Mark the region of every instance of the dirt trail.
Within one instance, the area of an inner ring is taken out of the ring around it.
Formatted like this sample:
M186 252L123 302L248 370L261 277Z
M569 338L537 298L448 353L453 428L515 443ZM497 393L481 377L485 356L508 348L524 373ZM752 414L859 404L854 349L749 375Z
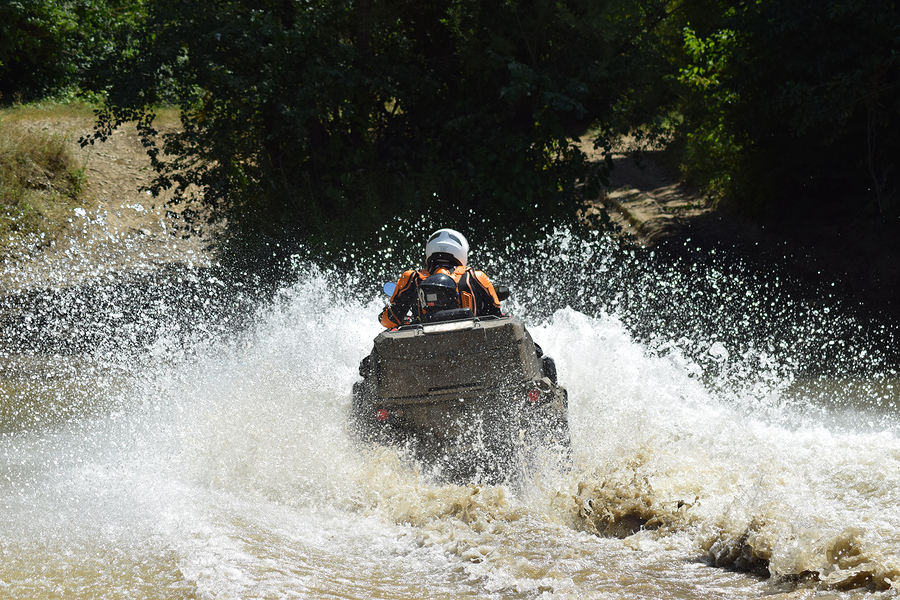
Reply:
M630 242L640 246L653 246L665 240L682 235L691 222L698 217L713 212L702 197L687 189L658 161L654 160L652 151L639 164L627 154L613 154L614 167L609 176L611 187L595 204L595 210L606 212L615 224L621 228L621 235ZM591 145L585 144L583 148L592 162L599 163L602 159L601 153L593 149Z
M661 246L669 253L689 257L724 250L734 257L752 262L759 268L782 270L801 287L829 288L832 292L877 318L900 319L900 246L887 227L880 229L854 212L853 204L849 202L842 222L812 211L784 223L775 218L768 226L729 211L709 207L701 197L677 182L677 177L665 170L650 150L639 168L626 154L614 155L615 168L610 175L611 188L597 204L597 210L605 210L621 228L623 237L637 246L652 247Z

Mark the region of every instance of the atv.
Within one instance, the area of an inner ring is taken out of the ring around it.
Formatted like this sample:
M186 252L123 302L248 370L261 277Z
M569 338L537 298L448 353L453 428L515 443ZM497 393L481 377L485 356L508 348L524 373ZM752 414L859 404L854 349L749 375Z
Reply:
M474 317L469 310L450 309L429 316L428 322L411 324L384 331L375 338L373 351L360 364L361 379L353 385L352 416L353 430L359 440L407 448L415 458L451 480L507 479L521 462L521 458L540 446L568 447L567 390L558 384L555 362L535 344L520 318L511 315Z

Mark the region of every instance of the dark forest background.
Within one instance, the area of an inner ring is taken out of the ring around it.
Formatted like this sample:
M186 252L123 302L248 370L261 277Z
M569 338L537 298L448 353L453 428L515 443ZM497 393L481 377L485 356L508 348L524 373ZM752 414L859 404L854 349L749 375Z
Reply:
M1 0L0 5L0 105L53 99L84 99L98 106L95 142L125 122L137 122L158 173L156 187L180 190L175 202L201 190L207 219L224 225L223 244L236 254L253 254L262 245L299 243L324 255L354 243L363 249L406 223L427 219L452 226L521 231L573 223L585 201L596 199L607 180L608 164L591 164L576 141L587 141L608 154L622 136L661 148L682 179L711 203L761 224L776 223L788 230L812 211L858 237L892 237L900 230L900 16L894 3L881 0L448 0L436 3L408 0L158 0ZM162 107L178 108L182 126L175 131L156 132L153 114Z

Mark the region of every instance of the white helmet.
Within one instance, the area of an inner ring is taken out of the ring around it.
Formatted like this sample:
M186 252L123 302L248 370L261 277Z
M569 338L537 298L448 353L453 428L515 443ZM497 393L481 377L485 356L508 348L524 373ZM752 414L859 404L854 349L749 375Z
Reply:
M466 238L460 233L454 230L445 228L437 231L430 236L425 246L426 265L430 267L432 262L436 261L441 262L455 262L462 266L466 266L469 247Z

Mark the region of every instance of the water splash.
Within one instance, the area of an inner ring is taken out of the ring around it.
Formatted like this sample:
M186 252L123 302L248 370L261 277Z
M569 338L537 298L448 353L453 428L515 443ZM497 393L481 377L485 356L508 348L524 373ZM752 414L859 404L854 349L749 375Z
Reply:
M0 496L6 517L0 524L0 548L5 556L32 557L3 562L0 578L9 597L27 597L44 588L66 594L161 597L229 597L342 594L396 597L424 593L424 582L443 596L754 597L780 583L836 590L886 590L898 582L900 535L896 372L881 344L886 334L844 314L820 311L733 265L680 266L625 250L600 235L581 238L559 231L527 248L512 240L501 249L480 248L472 260L514 291L510 308L525 317L536 341L557 360L560 380L569 389L572 461L540 463L521 488L438 484L399 451L356 445L345 432L352 383L377 331L381 281L298 261L296 281L261 302L251 288L228 288L214 271L192 268L132 284L96 283L21 302L3 319L7 371L3 404L12 412L0 437ZM721 570L697 571L704 564L771 574L766 582ZM124 326L110 316L124 305L145 307ZM839 359L831 369L816 369L823 347ZM61 333L42 343L35 322Z

